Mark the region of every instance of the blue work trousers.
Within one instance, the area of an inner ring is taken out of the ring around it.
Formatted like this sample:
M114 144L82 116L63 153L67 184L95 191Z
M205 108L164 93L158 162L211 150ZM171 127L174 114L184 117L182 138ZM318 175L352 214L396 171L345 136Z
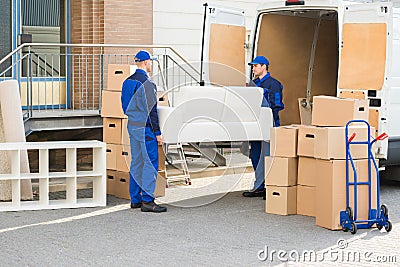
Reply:
M158 144L155 135L150 127L142 127L132 126L128 124L128 130L130 138L130 144L132 160L130 166L130 183L129 192L130 190L131 203L150 202L154 200L154 193L158 170Z
M253 190L260 189L264 189L265 187L265 156L269 156L270 154L270 144L269 142L259 141L251 141L250 144L251 145L250 152L250 157L255 174L255 179L254 186Z

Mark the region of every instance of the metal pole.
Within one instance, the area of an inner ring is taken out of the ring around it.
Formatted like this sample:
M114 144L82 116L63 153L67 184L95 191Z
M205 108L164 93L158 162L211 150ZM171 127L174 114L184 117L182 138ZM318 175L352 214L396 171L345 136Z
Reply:
M28 47L29 58L28 67L28 79L29 79L28 83L27 102L29 118L32 118L33 114L32 101L32 89L33 91L32 84L32 55L30 49L30 47Z
M204 86L205 84L203 78L203 65L204 51L205 33L206 20L207 8L208 4L206 2L204 5L203 3L204 9L203 24L202 41L201 53L200 72L200 86Z

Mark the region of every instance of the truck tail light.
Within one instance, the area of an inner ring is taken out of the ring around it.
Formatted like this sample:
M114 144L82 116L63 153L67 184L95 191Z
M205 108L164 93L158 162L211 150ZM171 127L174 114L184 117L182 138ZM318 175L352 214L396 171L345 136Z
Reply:
M297 5L304 5L305 3L305 1L297 0L286 0L285 4L286 6Z

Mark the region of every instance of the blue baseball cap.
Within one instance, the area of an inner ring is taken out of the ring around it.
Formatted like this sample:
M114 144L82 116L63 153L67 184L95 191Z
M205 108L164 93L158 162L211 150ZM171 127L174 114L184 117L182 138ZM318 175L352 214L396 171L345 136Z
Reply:
M263 56L258 56L254 58L252 62L248 63L248 65L263 64L267 65L268 67L269 63L269 62L267 58Z
M144 50L140 50L135 56L135 62L139 62L147 60L157 60L157 58L152 56L148 51Z

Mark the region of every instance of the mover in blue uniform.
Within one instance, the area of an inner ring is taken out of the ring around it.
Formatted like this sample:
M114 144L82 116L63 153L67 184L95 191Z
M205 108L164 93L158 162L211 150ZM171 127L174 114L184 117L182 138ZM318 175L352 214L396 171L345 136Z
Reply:
M159 206L154 201L154 193L158 170L158 145L162 145L162 139L157 111L157 106L156 85L149 78L148 74L151 70L153 57L146 50L141 50L135 56L135 61L137 64L137 71L123 82L121 99L123 112L128 116L128 124L127 126L130 138L130 144L132 160L130 167L130 186L131 208L141 208L141 212L163 212L167 211L166 207Z
M283 88L280 82L272 77L268 71L269 65L268 59L263 56L256 56L253 61L248 64L252 66L252 70L255 78L253 82L252 86L257 86L263 88L264 92L264 96L262 106L270 107L272 110L274 122L274 126L276 127L280 126L279 111L283 110L284 108L282 93ZM269 142L257 141L250 141L250 157L255 174L255 179L254 188L250 191L243 192L243 196L248 197L263 197L265 200L265 186L264 182L265 176L265 166L264 157L269 155L270 146Z

